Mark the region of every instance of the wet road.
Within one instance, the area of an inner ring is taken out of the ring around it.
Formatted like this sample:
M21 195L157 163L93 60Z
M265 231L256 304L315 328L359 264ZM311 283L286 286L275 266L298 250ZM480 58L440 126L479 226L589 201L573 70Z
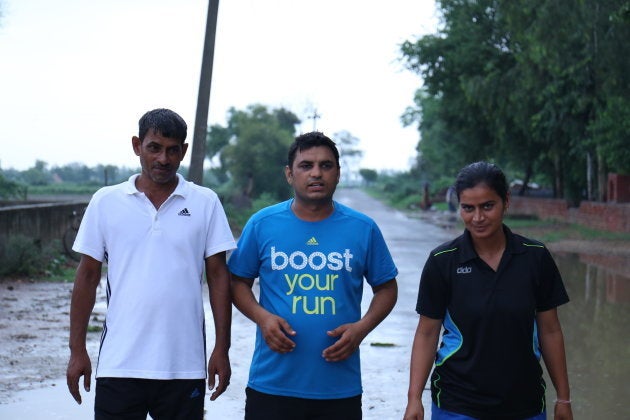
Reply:
M363 402L364 419L401 419L404 413L409 374L409 363L413 338L419 317L415 310L421 269L430 251L438 245L453 237L451 233L418 219L413 219L400 212L387 207L362 191L353 189L339 189L336 196L337 200L372 217L380 227L399 271L398 277L399 297L394 310L378 327L367 336L361 347L362 370L364 391ZM430 418L430 394L426 390L423 396L425 410L425 418ZM364 294L363 307L367 310L372 294L368 287ZM388 347L373 344L393 345Z

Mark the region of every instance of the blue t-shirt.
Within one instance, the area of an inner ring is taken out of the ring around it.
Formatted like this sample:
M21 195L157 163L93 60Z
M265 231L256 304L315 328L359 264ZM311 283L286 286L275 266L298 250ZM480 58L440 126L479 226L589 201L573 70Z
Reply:
M326 362L322 356L322 351L338 339L327 336L327 332L343 324L358 321L361 317L361 302L364 277L371 286L378 286L396 277L397 269L377 224L369 217L336 202L334 211L328 218L315 222L304 221L296 217L290 208L292 199L261 210L250 218L228 263L231 273L244 278L259 278L260 288L259 303L267 310L287 320L297 334L291 338L297 345L291 353L283 354L272 351L263 339L261 332L257 327L256 343L250 370L248 386L260 392L276 395L315 399L332 399L352 397L362 393L359 354L358 350L349 358L341 362Z

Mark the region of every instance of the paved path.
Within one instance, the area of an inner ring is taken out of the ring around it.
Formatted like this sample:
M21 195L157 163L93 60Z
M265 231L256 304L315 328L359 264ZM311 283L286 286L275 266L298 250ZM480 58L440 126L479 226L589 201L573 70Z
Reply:
M383 233L399 271L398 281L399 293L397 304L392 312L365 340L361 347L362 357L362 371L364 386L363 406L364 420L402 419L406 402L409 372L409 362L414 332L417 326L418 316L415 310L420 273L429 252L439 244L451 238L451 234L436 226L431 225L422 220L409 218L403 213L389 208L360 190L342 189L337 194L337 200L367 214L375 220ZM427 390L423 396L426 411L425 418L430 418L430 397ZM371 293L368 287L364 296L364 309L369 303ZM371 343L391 343L393 347L372 346Z

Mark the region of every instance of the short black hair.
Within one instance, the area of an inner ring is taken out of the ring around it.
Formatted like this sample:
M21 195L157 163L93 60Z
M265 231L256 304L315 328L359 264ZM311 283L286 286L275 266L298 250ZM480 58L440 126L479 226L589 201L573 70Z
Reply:
M171 110L163 108L159 108L147 112L141 117L138 123L139 125L139 134L138 136L142 142L149 130L153 130L160 135L168 138L177 139L183 144L187 136L187 125L181 116Z
M310 149L314 147L323 146L328 147L333 152L338 169L340 167L339 162L339 152L336 146L335 142L321 132L314 131L312 132L305 133L296 137L289 149L287 163L288 167L291 168L293 164L298 150L302 151Z
M469 188L473 188L479 184L484 184L496 192L500 196L504 203L507 201L508 191L508 184L504 173L497 165L482 161L478 161L470 164L461 169L455 182L455 189L459 200L462 191Z

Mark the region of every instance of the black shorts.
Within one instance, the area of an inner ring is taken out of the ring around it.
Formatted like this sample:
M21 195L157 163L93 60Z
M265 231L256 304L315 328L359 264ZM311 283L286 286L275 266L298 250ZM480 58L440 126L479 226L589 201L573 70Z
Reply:
M317 400L273 395L259 392L247 387L246 394L245 420L362 420L361 395L348 398Z
M179 380L162 380L127 378L98 378L96 382L95 401L95 420L146 420L148 413L154 420L163 419L202 420L204 415L205 379Z

